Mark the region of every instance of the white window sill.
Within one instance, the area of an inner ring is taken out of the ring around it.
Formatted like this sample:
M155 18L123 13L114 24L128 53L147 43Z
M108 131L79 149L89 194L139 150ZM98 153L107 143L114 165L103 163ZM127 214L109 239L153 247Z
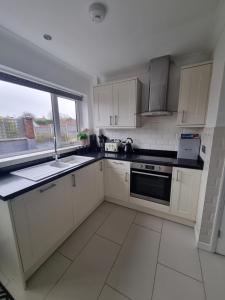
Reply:
M45 150L47 151L42 151L33 153L29 153L21 155L18 155L0 159L0 168L1 168L18 164L28 162L34 161L38 159L50 157L53 157L54 153L55 153L54 150ZM57 152L60 154L68 153L69 152L79 149L83 147L82 145L74 145L76 146L71 146L60 148L59 148Z

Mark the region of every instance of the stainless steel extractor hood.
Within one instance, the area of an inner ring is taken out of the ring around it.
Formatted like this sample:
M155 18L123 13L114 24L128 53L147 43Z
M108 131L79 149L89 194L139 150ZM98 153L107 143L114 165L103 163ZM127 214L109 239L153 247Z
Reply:
M148 111L142 113L142 116L163 116L170 115L171 113L167 111L167 98L168 84L169 76L170 60L170 56L168 55L164 56L153 59L150 61L149 86L149 94Z

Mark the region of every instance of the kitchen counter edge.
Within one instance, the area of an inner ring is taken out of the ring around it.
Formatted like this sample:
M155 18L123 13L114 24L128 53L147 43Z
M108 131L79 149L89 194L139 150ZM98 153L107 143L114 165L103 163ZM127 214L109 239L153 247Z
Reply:
M31 182L30 186L22 187L14 192L3 195L1 192L1 185L0 188L0 200L7 201L11 200L16 197L35 189L60 178L71 173L91 164L103 159L109 159L126 161L135 162L139 162L148 164L162 164L168 166L176 167L193 169L202 170L204 163L200 160L196 161L192 161L179 159L174 159L174 162L170 162L169 158L167 163L164 159L164 162L160 161L160 157L158 157L158 160L151 160L150 156L148 160L144 160L136 158L136 155L128 155L117 153L89 153L82 155L84 156L93 157L93 160L80 164L82 165L75 166L58 174L42 180L38 182L29 181ZM13 181L17 176L9 174L4 176L0 177L0 185L2 179L9 178ZM22 178L18 176L18 181Z

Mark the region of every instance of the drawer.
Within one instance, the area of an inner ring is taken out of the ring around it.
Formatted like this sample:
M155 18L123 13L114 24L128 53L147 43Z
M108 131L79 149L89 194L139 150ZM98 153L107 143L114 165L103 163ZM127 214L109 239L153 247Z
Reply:
M128 172L130 172L130 162L125 161L115 160L108 159L106 160L105 161L105 167L108 168L120 169L125 170Z

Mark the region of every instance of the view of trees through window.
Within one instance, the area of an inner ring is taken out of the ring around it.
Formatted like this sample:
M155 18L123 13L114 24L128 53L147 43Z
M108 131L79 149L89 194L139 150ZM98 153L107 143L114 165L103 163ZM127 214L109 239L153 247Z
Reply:
M33 152L54 149L54 144L53 140L55 133L54 127L60 131L57 135L59 140L57 144L61 147L71 145L77 142L77 129L76 104L74 100L58 97L54 97L52 103L52 96L50 93L20 85L3 81L0 81L0 157L4 157L12 155L17 155L29 152ZM58 108L53 111L58 111L59 117L53 118L53 113L52 104ZM55 127L54 120L59 120L59 125Z

